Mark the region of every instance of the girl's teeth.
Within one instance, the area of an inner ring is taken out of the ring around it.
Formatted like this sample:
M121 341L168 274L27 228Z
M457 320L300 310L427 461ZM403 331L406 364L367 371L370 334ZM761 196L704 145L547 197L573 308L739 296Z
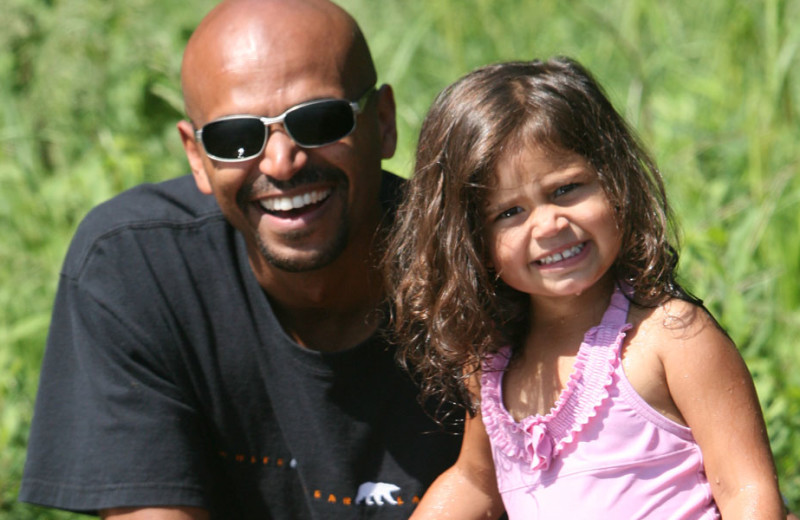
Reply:
M331 190L323 190L321 191L314 191L292 197L275 197L261 200L260 203L263 208L268 211L288 211L298 209L318 202L330 196Z
M585 245L585 243L583 243L572 247L564 251L548 256L537 261L541 265L548 265L574 256L581 252Z

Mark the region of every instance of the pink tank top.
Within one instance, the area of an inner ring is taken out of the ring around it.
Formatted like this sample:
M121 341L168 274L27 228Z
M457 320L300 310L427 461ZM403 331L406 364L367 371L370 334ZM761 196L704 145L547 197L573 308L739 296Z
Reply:
M510 519L611 518L618 519L711 519L719 517L704 471L702 455L689 429L666 418L652 408L634 391L624 373L620 359L620 349L627 330L628 299L617 289L600 324L586 333L569 380L552 410L545 416L530 416L517 423L505 409L502 396L502 376L511 350L507 348L488 360L482 373L481 406L483 421L490 439L499 490Z

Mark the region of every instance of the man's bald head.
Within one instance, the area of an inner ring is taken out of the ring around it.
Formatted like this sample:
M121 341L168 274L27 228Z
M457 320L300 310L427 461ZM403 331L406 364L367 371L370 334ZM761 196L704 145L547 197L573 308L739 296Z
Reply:
M190 39L184 54L181 76L186 111L190 119L196 123L204 122L206 107L217 102L220 92L213 86L220 76L259 68L267 73L273 72L276 78L292 78L315 73L332 82L337 82L351 95L376 82L377 76L367 44L355 20L341 8L326 0L224 0L204 18ZM290 84L280 88L291 88Z

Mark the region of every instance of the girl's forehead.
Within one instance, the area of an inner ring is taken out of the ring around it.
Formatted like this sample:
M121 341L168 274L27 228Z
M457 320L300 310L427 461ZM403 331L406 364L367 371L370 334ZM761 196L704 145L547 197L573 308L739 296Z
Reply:
M491 183L496 186L501 186L511 184L527 183L550 174L561 172L576 168L584 168L589 167L588 163L581 155L566 149L534 145L509 148L500 156L492 176Z

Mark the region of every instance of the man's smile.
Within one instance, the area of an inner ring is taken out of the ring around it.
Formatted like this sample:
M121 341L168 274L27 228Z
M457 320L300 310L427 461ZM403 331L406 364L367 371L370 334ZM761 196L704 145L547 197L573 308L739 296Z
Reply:
M272 214L276 214L280 212L286 212L310 209L309 206L317 205L325 201L333 191L332 187L323 189L315 189L304 193L291 196L273 196L258 200L259 205L267 212Z

